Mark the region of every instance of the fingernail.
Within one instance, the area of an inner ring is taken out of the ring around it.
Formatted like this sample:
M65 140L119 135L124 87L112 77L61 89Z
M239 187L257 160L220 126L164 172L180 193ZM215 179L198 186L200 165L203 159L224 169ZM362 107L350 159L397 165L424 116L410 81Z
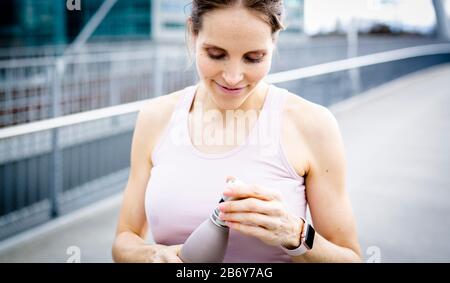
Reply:
M226 188L223 192L224 195L231 195L232 194L232 190L230 188Z
M222 211L224 210L224 204L222 203L221 202L218 206L219 210Z

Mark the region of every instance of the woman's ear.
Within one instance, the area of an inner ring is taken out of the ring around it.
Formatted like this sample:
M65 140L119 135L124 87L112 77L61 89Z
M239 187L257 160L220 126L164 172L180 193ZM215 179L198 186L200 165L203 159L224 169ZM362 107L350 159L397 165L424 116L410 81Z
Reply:
M193 32L193 28L192 21L191 17L189 17L186 22L185 39L187 50L188 59L188 63L186 67L186 70L190 68L191 68L194 63L196 54L196 41L197 37Z
M278 31L272 34L272 41L274 45L275 46L276 46L278 41L279 35L279 31Z
M192 17L188 17L186 21L186 24L187 30L189 34L193 34L193 26Z
M186 22L186 29L187 41L187 45L188 45L190 50L195 54L195 44L197 37L198 36L194 33L193 26L192 18L190 17L189 17Z
M192 20L192 19L193 18L189 17L186 22L187 31L189 35L190 38L195 41L195 40L197 36L195 32L194 31L194 26Z

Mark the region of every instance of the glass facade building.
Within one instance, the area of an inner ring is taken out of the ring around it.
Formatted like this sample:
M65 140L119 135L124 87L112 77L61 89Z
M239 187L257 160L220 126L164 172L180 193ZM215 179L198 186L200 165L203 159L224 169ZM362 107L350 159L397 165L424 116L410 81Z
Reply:
M66 6L64 1L38 0L9 0L5 1L0 1L0 46L25 46L47 44L59 44L67 42L66 20L65 18L66 12Z
M155 0L155 9L153 15L156 20L155 25L155 33L159 38L178 37L184 34L185 25L185 21L190 12L190 3L193 1L185 0ZM287 27L286 32L293 34L303 34L304 4L304 0L284 0L286 18L284 22Z
M66 6L66 0L9 0L0 2L0 45L3 47L49 45L66 44L71 42L79 33L83 27L93 16L104 0L80 0L81 10L69 10ZM98 27L90 40L133 39L151 39L151 12L152 0L118 0Z

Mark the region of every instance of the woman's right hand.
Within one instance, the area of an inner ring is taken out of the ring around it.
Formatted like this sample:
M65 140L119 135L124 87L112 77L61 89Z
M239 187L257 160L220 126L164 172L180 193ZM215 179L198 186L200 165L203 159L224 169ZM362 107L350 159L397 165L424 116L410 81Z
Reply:
M181 250L182 245L174 245L170 246L161 246L156 250L152 256L151 262L156 263L183 263L181 259L179 258L179 254Z

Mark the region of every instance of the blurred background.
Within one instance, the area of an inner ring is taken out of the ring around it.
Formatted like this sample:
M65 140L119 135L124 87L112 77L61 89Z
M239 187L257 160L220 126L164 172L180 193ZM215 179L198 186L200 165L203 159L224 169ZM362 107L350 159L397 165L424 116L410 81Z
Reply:
M191 65L185 42L185 22L190 10L190 0L2 0L0 4L0 262L111 262L111 247L120 206L121 195L128 177L130 146L137 111L146 100L175 91L195 83L197 79L195 65ZM281 33L268 81L316 103L329 107L339 122L345 143L348 167L348 188L358 226L363 259L367 262L450 262L450 156L450 0L285 0L287 29Z

